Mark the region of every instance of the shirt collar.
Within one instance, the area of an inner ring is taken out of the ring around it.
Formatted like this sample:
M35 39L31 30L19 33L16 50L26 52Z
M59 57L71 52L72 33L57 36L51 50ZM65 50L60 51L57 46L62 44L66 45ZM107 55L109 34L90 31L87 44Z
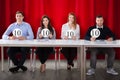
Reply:
M18 24L16 21L15 25L23 25L23 21L21 24Z
M100 27L96 25L96 28L102 28L103 30L103 25Z

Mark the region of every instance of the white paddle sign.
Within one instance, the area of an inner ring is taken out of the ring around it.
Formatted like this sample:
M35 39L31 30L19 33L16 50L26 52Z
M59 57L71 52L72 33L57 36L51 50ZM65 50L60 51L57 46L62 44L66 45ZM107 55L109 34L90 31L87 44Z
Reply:
M49 29L42 29L41 33L43 37L49 37L50 32Z
M14 29L12 33L13 33L13 36L18 37L22 36L22 30L18 28L17 28L15 29Z
M66 36L69 38L73 38L71 37L75 36L75 31L73 30L68 30L67 32L66 30Z
M95 38L98 38L100 35L100 30L96 28L94 29L92 29L90 33L91 36Z

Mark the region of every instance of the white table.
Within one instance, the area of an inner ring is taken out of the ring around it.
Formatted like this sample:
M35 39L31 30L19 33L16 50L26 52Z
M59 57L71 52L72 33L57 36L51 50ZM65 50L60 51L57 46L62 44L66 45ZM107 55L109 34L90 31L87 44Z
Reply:
M84 68L83 61L84 63L83 59L84 61L83 49L84 51L83 46L84 40L58 40L60 39L56 40L20 40L22 41L18 40L2 40L1 38L0 42L1 50L1 65L2 63L1 68L3 72L4 68L4 53L3 48L6 47L22 47L20 46L25 47L77 47L78 55L78 57L80 61L80 64L81 68L80 66L81 76L81 80L85 80L84 77L83 72L84 74Z
M108 47L108 48L112 47L110 48L115 47L113 48L118 47L116 48L120 47L120 40L110 41L102 40L98 40L94 42L92 41L87 41L85 40L83 44L83 49L84 53L83 54L84 58L83 59L83 63L82 63L84 67L83 70L84 68L83 72L83 76L82 74L84 80L86 80L86 49L85 51L86 47Z
M78 53L79 53L78 55L78 59L79 57L81 68L80 66L81 74L81 80L86 80L86 50L85 52L86 47L120 47L120 40L110 41L112 42L106 41L97 41L93 42L84 40L61 40L57 39L59 40L25 40L21 41L17 40L0 40L1 52L1 62L2 60L1 64L2 62L1 68L3 72L4 68L4 63L3 65L4 61L4 53L3 48L6 47L22 47L20 46L27 47L77 47Z

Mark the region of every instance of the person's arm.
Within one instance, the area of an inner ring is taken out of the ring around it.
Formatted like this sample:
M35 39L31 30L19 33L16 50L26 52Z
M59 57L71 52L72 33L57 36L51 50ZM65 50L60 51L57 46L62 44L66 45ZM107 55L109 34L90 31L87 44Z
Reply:
M111 41L114 40L115 40L115 36L111 30L107 27L106 28L107 30L106 31L109 38L107 40Z
M62 26L61 35L61 39L69 39L67 38L69 37L65 36L65 31L66 33L67 27L66 29L67 25L66 27L64 23Z
M25 38L29 40L34 39L34 37L32 29L30 25L28 23L28 36Z
M40 35L41 31L41 27L39 27L37 31L36 39L37 37L37 39L41 39L42 37L41 33ZM41 34L41 38L40 36Z
M85 40L90 40L91 36L90 34L91 28L92 27L90 27L87 32L85 38Z
M53 29L53 34L51 39L56 39L56 32L54 28Z
M76 30L77 28L76 33L76 39L78 40L80 37L80 26L77 24Z
M63 29L64 26L62 24L61 35L61 39L65 38L63 37L64 35L64 27Z
M7 29L2 36L2 40L3 39L7 40L11 37L9 36L12 31L12 28L13 24L11 24Z

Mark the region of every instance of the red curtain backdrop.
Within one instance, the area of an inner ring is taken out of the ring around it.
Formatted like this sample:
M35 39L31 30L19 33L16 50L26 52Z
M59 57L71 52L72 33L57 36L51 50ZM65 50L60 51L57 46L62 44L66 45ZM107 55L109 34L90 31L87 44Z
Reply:
M1 26L0 33L1 38L2 36L2 35L7 28L11 23L15 22L15 12L18 10L23 11L25 15L25 19L24 20L29 23L30 23L34 32L35 37L36 36L37 30L40 25L40 21L42 16L44 15L48 15L50 17L52 24L56 31L57 37L57 39L59 39L61 34L61 28L62 24L66 23L67 21L67 17L69 12L73 12L76 14L77 18L77 22L80 26L80 37L83 38L84 38L87 30L89 26L94 25L95 23L95 16L99 14L103 15L103 16L105 20L104 24L108 26L115 34L117 39L119 39L120 37L120 0L0 0L0 28ZM117 58L120 58L120 52L118 48L117 53Z

